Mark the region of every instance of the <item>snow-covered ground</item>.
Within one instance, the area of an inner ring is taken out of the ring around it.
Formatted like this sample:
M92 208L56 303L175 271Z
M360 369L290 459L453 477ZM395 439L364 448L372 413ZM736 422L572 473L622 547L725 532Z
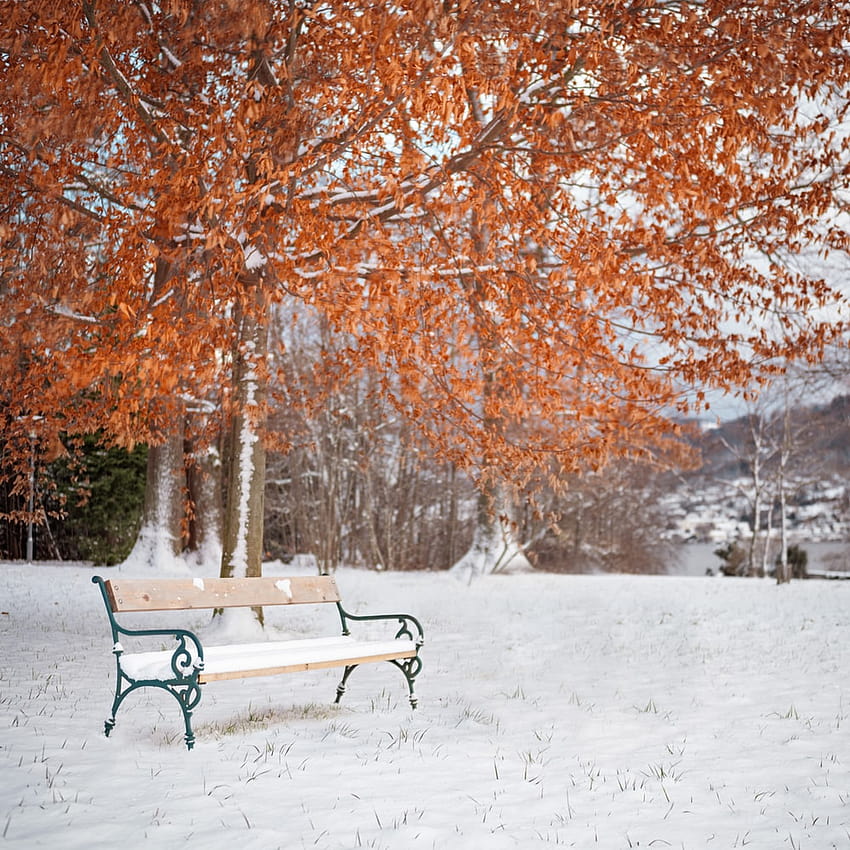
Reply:
M177 704L164 694L130 696L109 739L100 732L111 701L113 667L106 618L90 567L0 564L0 845L8 848L150 846L253 850L305 848L526 848L552 846L584 848L781 848L815 850L850 847L850 582L799 582L783 587L761 580L695 577L517 575L481 578L466 586L447 574L382 574L344 570L337 574L344 598L355 611L408 609L421 617L427 633L417 712L408 708L403 677L388 664L356 671L340 708L332 705L338 671L210 684L195 714L197 744L187 753ZM307 626L306 609L299 609L289 628L296 633ZM190 625L204 628L207 614L190 615ZM267 610L274 624L287 612Z

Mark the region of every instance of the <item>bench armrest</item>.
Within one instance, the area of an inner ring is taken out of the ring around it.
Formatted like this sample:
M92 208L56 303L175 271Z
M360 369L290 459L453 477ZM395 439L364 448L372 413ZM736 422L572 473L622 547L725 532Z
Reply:
M338 601L337 606L342 623L343 635L348 636L350 632L348 626L348 621L370 621L397 620L401 626L395 635L395 639L406 638L414 641L418 649L424 642L424 633L421 625L417 618L412 615L403 613L385 614L355 615L346 611Z
M116 623L116 634L137 637L145 637L168 636L172 637L180 643L173 651L170 661L170 666L176 678L183 679L189 677L196 671L202 671L204 666L203 648L199 638L192 632L181 628L143 629L127 629ZM119 658L124 651L120 641L116 641L112 650Z
M175 677L182 679L192 675L193 671L203 669L203 648L199 638L191 631L178 627L168 628L133 629L121 625L116 619L107 594L104 580L99 576L93 576L92 582L99 585L107 612L113 639L113 653L119 658L125 651L120 642L120 636L137 637L173 637L179 644L172 653L171 667Z

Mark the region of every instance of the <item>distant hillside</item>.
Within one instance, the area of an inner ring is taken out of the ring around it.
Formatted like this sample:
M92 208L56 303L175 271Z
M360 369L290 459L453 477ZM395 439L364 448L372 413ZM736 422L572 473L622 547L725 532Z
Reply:
M819 477L850 474L850 395L840 395L827 404L793 408L790 414L793 466L805 468ZM693 473L699 477L733 478L749 474L749 466L745 459L751 455L753 448L753 431L758 427L754 417L746 415L703 431L691 441L701 452L702 466ZM772 426L772 435L765 432L765 439L781 439L781 414L777 414Z
M790 411L786 425L783 414L743 416L710 429L694 429L691 441L701 454L702 464L698 468L681 473L668 481L663 499L667 524L666 538L677 541L725 542L751 536L753 495L755 490L753 471L757 461L762 488L762 530L768 521L766 506L772 505L771 525L775 529L779 523L780 503L777 483L783 439L787 447L784 474L787 525L792 538L807 541L850 540L850 395L843 395L824 405L801 406Z

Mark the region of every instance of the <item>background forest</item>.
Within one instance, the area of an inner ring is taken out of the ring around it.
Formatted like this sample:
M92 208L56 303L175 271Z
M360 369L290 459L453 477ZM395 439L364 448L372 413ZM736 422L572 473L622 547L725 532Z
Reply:
M327 399L315 419L295 421L283 411L270 419L289 434L303 433L302 441L286 451L267 453L263 558L288 561L296 554L313 554L321 570L334 570L340 563L384 570L448 569L469 549L475 529L477 496L473 481L460 469L436 455L418 436L414 427L365 399L354 387ZM535 567L569 572L597 568L637 572L664 572L663 519L659 502L663 478L649 466L624 462L603 472L575 477L568 489L541 486L518 497L510 507L514 534ZM35 469L33 557L38 560L89 560L110 565L122 561L130 554L143 527L148 449L143 445L127 450L91 437L74 445L73 452ZM2 490L4 514L18 521L0 521L0 558L22 559L27 555L28 491ZM191 560L206 556L199 548L192 508L185 504L180 551ZM220 529L223 487L205 498L205 522ZM182 487L184 499L190 499L196 478L191 466L186 469Z
M708 428L695 422L685 429L692 465L662 470L635 463L619 463L598 473L574 477L567 489L543 488L513 505L514 533L534 569L558 572L604 571L662 573L676 568L675 544L698 540L735 548L740 574L765 572L761 558L778 546L782 510L797 547L814 542L847 540L850 517L850 397L838 395L831 402L796 406L789 411L759 408ZM378 416L352 392L329 403L309 426L310 442L285 452L269 452L266 480L264 558L288 563L294 556L312 555L323 572L345 565L381 570L440 570L452 567L468 548L474 535L476 493L470 478L413 440L413 428L387 419L368 427ZM35 505L43 521L34 528L33 558L115 564L129 556L142 527L147 449L141 445L128 452L88 438L73 457L57 460L36 471ZM8 486L2 494L6 514L21 516L20 522L0 522L0 558L24 559L27 549L26 494L11 495ZM197 556L191 520L180 543L185 557ZM759 518L755 519L753 476L760 471L763 480ZM772 550L750 532L757 525L763 537L774 528ZM780 493L780 449L784 446L789 456Z

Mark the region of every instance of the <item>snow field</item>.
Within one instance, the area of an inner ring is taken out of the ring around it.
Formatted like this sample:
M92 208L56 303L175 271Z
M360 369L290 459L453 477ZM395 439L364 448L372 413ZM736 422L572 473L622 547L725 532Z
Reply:
M358 613L406 610L422 619L426 633L417 712L409 710L403 676L389 665L369 665L354 672L341 706L332 706L339 670L209 684L194 715L197 742L191 754L184 748L179 708L165 693L137 694L126 699L109 740L101 732L111 704L114 674L106 616L89 567L1 564L0 569L0 834L11 849L55 845L60 834L63 848L138 846L152 838L160 847L269 848L594 848L836 848L850 846L850 702L846 672L850 658L850 583L809 581L780 588L768 581L720 578L520 575L483 577L467 585L446 574L340 571L337 577L347 608ZM309 635L310 608L266 610L271 626L294 635ZM205 631L208 614L183 612L181 624ZM270 564L268 575L287 568Z

